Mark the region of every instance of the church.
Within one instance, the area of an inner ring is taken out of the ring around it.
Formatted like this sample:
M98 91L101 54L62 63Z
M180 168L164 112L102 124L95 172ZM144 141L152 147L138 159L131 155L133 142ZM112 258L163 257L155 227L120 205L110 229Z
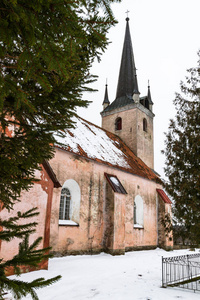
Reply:
M102 127L97 126L77 116L75 128L67 130L62 137L57 137L57 141L54 158L48 162L43 163L42 170L36 172L36 177L41 180L35 183L29 192L24 192L21 197L21 203L16 204L15 211L22 205L25 210L37 206L40 212L37 221L39 225L36 232L32 237L33 241L38 235L43 237L43 246L51 246L54 254L58 256L64 255L87 254L99 253L103 251L115 255L123 254L127 251L147 249L152 249L159 247L166 249L173 249L173 240L166 235L162 222L163 218L167 215L171 216L171 202L163 190L161 181L154 168L153 104L149 85L146 96L140 97L133 51L129 26L129 20L127 16L124 42L115 101L110 102L108 96L108 88L106 84L102 113ZM16 252L16 239L9 244L2 242L0 246L1 257L8 258ZM43 264L41 268L46 268L48 264Z

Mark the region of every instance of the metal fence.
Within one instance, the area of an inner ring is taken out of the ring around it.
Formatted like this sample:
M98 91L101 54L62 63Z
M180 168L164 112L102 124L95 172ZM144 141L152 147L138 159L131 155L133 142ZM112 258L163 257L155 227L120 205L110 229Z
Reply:
M179 287L195 291L200 291L200 253L196 254L186 255L171 257L162 257L162 287L166 287L168 286L175 287Z

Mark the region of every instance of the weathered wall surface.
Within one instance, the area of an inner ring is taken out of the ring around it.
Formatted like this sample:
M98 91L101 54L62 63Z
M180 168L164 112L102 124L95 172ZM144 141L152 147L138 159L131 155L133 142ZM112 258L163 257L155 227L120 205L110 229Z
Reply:
M126 111L122 111L116 112L106 116L102 116L102 128L103 128L119 136L129 147L133 151L135 155L142 159L150 168L154 168L154 160L153 137L153 118L140 109L135 108L133 109L127 109ZM115 130L115 121L119 116L122 120L122 130ZM147 122L147 132L143 131L143 119L146 118ZM144 111L145 108L142 107Z
M33 243L38 237L44 238L39 248L48 247L49 243L50 231L49 233L50 225L50 217L51 203L53 187L53 183L44 169L41 172L37 171L35 175L40 181L34 184L34 185L28 192L24 191L20 197L20 201L14 205L14 210L9 213L5 208L1 212L1 218L6 219L12 216L16 216L17 211L26 212L32 208L37 207L40 214L37 216L22 222L24 223L33 222L37 222L36 232L30 235L29 244ZM2 242L0 249L0 258L3 258L5 260L11 259L12 257L18 253L18 246L21 240L22 239L15 238L9 242ZM48 264L48 261L44 261L39 268L47 268ZM30 271L30 268L25 268L24 266L23 271ZM10 269L7 273L12 274L13 270Z
M54 252L63 255L68 254L85 253L87 252L92 253L99 252L106 248L110 251L126 250L153 247L157 247L157 215L156 190L159 186L153 182L96 162L84 159L63 150L57 149L55 157L49 162L62 186L66 180L73 179L78 183L81 193L80 220L78 225L59 225L59 214L60 196L61 188L55 189L54 190L51 219L51 236L50 243ZM133 216L134 199L137 194L142 196L144 203L144 227L139 229L134 227ZM104 172L117 176L126 190L128 195L117 194L113 191L106 180Z
M173 247L173 233L171 232L167 233L165 230L163 223L163 221L166 215L169 215L171 219L172 217L171 205L167 203L165 203L158 195L158 246L162 248L167 250L171 250Z
M59 216L60 194L61 188L54 191L51 221L51 241L50 243L54 252L58 252L62 254L69 253L74 253L84 251L97 251L102 248L101 241L102 243L103 219L103 187L102 183L104 178L104 173L95 172L95 168L93 163L74 155L69 154L65 151L57 150L54 158L50 163L61 185L63 185L66 180L71 179L75 180L78 184L80 188L81 193L80 220L78 226L62 225L58 225Z
M125 209L126 199L127 195L116 193L115 192L114 205L114 239L113 250L113 254L124 254L125 250L125 246L126 242L125 237L125 213L126 215Z
M157 212L156 189L156 183L137 177L135 177L129 184L128 192L129 191L126 204L126 220L125 224L126 232L126 244L127 250L137 249L144 248L149 248L156 247L157 243ZM144 223L143 228L138 228L133 226L134 221L133 202L137 195L141 196L143 200L143 205Z
M112 252L114 245L114 214L115 210L114 201L114 193L109 183L107 182L105 182L105 195L104 214L104 219L103 217L104 223L103 242L103 247L104 247L106 252Z

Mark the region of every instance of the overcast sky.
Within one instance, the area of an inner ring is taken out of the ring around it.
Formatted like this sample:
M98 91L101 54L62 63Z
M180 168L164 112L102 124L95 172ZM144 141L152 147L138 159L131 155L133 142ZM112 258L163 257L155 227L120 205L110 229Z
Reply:
M118 21L117 25L111 29L108 36L111 42L104 54L100 63L94 63L91 72L99 76L98 81L92 86L99 91L91 94L85 94L84 97L93 102L87 109L79 109L78 114L93 123L101 126L101 120L100 113L102 110L102 104L104 96L106 79L108 80L108 91L110 103L115 99L125 30L126 20L126 11L129 10L129 21L138 80L139 90L142 96L147 94L148 79L150 82L152 99L154 103L153 110L155 114L154 123L154 152L155 170L164 178L164 172L163 170L165 157L160 153L164 146L164 132L168 131L169 119L174 117L175 113L173 102L175 96L175 92L179 92L180 81L185 79L187 74L186 69L197 66L197 52L200 48L200 0L125 0L120 3L113 4L112 7L114 14Z

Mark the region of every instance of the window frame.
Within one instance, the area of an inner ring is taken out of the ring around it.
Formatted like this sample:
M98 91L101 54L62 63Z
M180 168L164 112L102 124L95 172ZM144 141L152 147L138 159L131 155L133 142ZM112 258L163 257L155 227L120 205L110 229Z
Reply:
M70 191L67 187L63 187L61 191L60 199L59 216L59 220L70 220L70 218L71 210L70 212L71 206L71 202L72 200ZM62 203L62 199L63 201L63 206ZM66 190L66 192L63 191Z
M143 118L143 131L146 132L147 132L147 119L145 118Z
M59 220L59 225L66 225L75 226L79 226L80 212L80 207L81 193L79 185L76 181L72 179L67 179L69 180L66 180L62 187L60 194L59 211L59 216L58 214ZM69 192L71 197L70 201L69 214L69 219L60 219L60 210L61 204L62 190L66 188Z
M134 206L133 210L134 228L136 228L143 229L144 227L144 203L143 199L140 195L136 195L136 196L134 200Z
M115 130L117 131L122 130L122 118L121 117L117 117L115 121Z

